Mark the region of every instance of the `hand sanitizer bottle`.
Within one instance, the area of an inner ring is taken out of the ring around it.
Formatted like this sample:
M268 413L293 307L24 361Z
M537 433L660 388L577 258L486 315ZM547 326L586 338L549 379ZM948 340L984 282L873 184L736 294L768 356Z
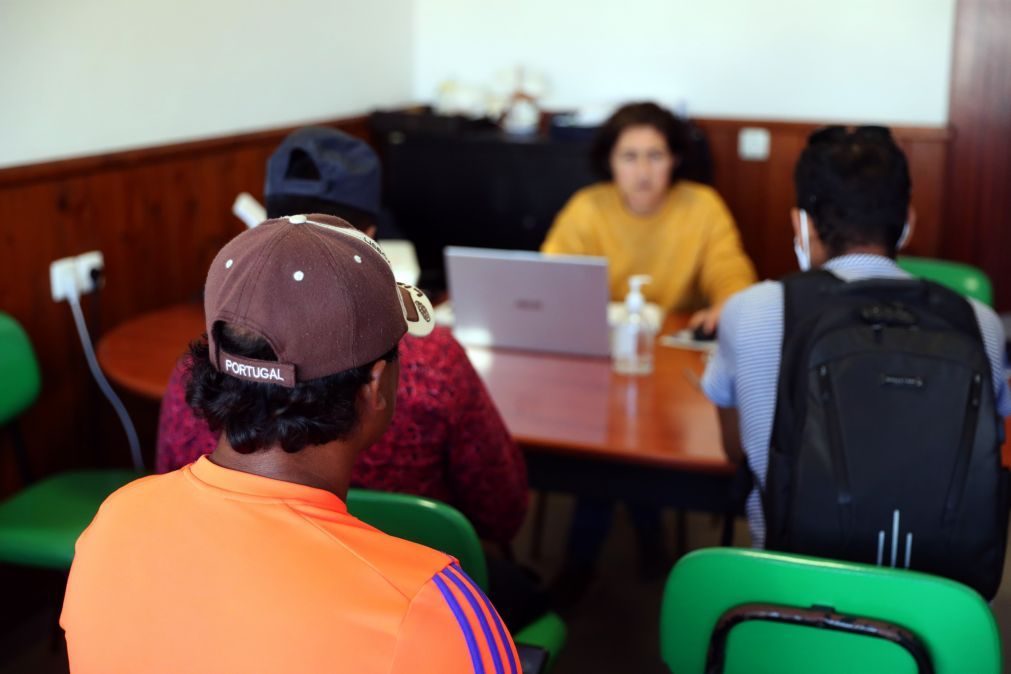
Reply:
M645 301L641 291L642 285L650 282L652 278L647 275L636 275L629 278L630 288L625 300L625 314L614 330L612 345L613 366L615 371L621 374L636 375L646 375L653 371L654 342L657 328L651 324L644 313Z

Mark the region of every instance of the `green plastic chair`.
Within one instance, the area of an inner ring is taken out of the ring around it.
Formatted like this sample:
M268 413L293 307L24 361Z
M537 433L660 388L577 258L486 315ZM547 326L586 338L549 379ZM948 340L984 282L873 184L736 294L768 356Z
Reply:
M462 513L450 505L432 499L406 494L382 492L362 489L349 489L347 502L349 511L358 518L388 534L425 545L455 557L472 580L487 593L488 587L488 575L486 558L478 536L472 525ZM557 614L549 612L513 635L515 642L544 648L550 655L548 667L551 667L565 643L567 633L565 624Z
M32 483L0 504L0 561L27 566L67 570L72 562L76 540L93 518L100 505L111 492L137 477L136 473L126 470L86 470L66 472ZM21 326L9 315L0 312L0 428L10 433L23 478L27 484L31 479L28 458L17 424L18 417L34 403L40 391L40 374L37 360L28 337Z
M993 306L993 295L992 284L988 276L979 268L966 264L930 258L901 256L897 260L898 265L911 275L936 282L963 295L977 300L989 306Z
M669 576L661 608L661 654L673 674L734 673L904 674L910 672L998 674L1003 666L998 628L986 602L973 590L954 581L917 572L755 550L714 548L693 552L680 560Z

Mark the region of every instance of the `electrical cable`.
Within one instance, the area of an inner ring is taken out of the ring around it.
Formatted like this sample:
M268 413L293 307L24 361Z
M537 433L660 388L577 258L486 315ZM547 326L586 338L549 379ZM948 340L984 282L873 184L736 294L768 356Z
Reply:
M81 307L78 294L76 289L68 294L67 300L70 305L82 346L91 372L100 389L112 405L127 436L135 471L141 474L146 472L136 429L124 405L112 388L101 369L98 363Z

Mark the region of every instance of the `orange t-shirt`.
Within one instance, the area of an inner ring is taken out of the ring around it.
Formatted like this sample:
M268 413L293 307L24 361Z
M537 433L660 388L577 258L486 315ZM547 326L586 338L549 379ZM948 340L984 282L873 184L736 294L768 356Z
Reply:
M386 674L519 673L516 648L492 605L449 555L386 535L351 516L338 496L323 490L222 468L205 457L173 473L139 479L111 495L78 541L61 618L72 672L272 672Z

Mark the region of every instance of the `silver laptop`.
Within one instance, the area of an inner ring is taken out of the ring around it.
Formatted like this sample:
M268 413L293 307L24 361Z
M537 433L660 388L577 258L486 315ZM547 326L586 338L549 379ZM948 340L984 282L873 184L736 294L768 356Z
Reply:
M609 295L606 259L594 257L545 255L533 252L454 247L446 247L445 255L449 294L453 311L454 335L466 345L501 347L577 355L603 357L609 356L609 333L607 317Z

